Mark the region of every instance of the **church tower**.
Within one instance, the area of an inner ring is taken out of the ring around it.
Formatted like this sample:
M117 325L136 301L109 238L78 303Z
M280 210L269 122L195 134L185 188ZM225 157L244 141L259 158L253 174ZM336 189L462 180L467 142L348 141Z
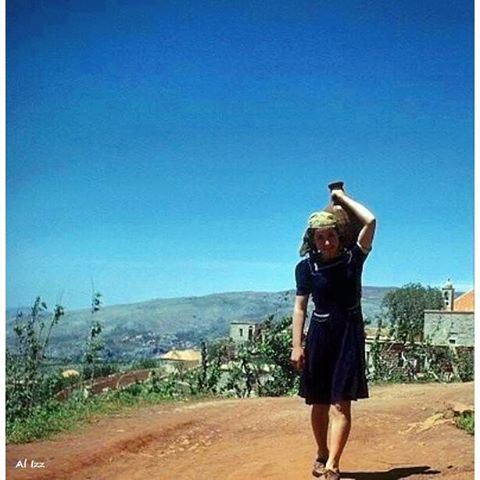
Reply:
M454 307L454 290L452 282L448 279L444 286L442 288L442 294L444 302L444 310L451 311L453 311Z

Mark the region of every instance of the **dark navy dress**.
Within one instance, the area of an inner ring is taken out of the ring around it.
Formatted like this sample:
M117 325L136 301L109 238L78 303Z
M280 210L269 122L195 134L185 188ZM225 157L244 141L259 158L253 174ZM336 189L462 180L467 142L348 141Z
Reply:
M367 256L357 244L339 257L328 262L316 263L310 258L300 261L297 265L295 271L298 295L312 294L315 309L312 314L305 342L305 363L300 375L300 384L299 395L304 398L307 404L321 403L330 404L345 400L355 400L369 397L366 374L364 325L361 308L361 277L364 262Z

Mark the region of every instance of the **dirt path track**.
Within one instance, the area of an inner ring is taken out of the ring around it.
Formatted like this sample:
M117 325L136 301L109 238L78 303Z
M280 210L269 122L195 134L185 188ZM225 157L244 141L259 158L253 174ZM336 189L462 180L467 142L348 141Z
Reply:
M284 397L178 403L143 408L112 417L105 417L72 433L58 435L55 440L7 446L7 480L148 480L251 480L296 480L312 478L310 468L315 450L309 423L309 409L299 397ZM342 460L341 468L345 479L366 480L424 480L433 479L465 480L473 479L474 438L453 426L451 421L433 415L444 410L450 402L473 403L473 383L459 384L398 385L371 388L371 398L353 403L353 427ZM43 469L14 469L18 459L26 459L46 463Z

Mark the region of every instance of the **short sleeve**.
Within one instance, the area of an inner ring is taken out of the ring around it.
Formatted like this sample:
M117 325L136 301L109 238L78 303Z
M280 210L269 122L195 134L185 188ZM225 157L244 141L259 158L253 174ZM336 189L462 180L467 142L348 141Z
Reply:
M363 266L363 265L371 250L371 246L368 250L363 249L357 241L356 244L351 248L350 253L351 256L349 261L353 263L355 265L359 267Z
M312 290L311 272L308 264L308 260L303 260L297 264L295 269L296 287L296 295L302 296L310 294Z

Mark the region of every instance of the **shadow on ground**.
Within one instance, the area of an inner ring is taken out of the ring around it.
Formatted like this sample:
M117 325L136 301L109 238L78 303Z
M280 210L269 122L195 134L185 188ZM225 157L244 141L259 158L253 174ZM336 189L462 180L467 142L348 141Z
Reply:
M413 475L435 475L441 473L439 470L431 470L429 466L416 466L414 467L394 468L387 471L359 472L342 472L342 478L345 477L345 480L351 479L352 480L397 480L406 479Z

